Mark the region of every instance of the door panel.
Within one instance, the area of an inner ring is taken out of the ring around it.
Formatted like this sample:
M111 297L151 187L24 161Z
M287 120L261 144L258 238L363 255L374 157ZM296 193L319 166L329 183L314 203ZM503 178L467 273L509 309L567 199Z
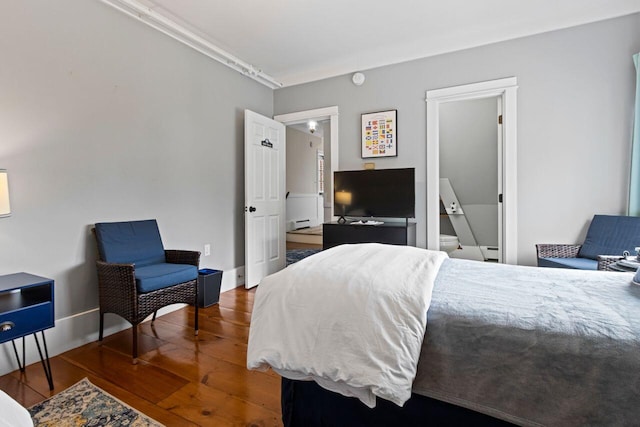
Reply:
M263 277L284 268L286 260L285 251L285 200L284 196L285 176L285 126L280 123L245 109L245 287L250 288L258 284Z
M280 216L269 216L269 236L279 236L281 231L280 226ZM268 252L270 260L276 260L280 256L279 251L279 239L272 239L268 241L269 246L269 250Z

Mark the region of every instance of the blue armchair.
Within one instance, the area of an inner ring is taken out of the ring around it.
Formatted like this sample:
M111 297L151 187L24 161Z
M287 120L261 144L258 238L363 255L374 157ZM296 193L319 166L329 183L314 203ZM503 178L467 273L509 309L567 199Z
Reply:
M609 265L621 259L625 250L634 255L636 247L640 247L640 217L603 215L595 215L589 227L584 243L571 245L561 244L536 244L538 262L538 266L545 267L567 268L589 270L610 270Z
M152 323L155 319L157 310L170 304L183 303L193 304L195 308L194 328L197 336L198 327L197 281L200 251L164 250L156 220L104 223L96 223L94 229L100 259L96 261L98 277L100 312L99 341L103 339L104 313L116 313L132 324L133 338L132 356L135 364L138 356L137 335L137 326L148 316L153 313Z

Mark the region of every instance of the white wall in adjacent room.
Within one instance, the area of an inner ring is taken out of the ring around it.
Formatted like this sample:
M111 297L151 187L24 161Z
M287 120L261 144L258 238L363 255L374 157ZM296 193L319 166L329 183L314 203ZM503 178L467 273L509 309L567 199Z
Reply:
M323 151L324 144L322 138L303 132L292 127L287 127L286 132L287 151L286 166L286 191L291 193L312 194L317 194L318 190L317 159L318 151Z

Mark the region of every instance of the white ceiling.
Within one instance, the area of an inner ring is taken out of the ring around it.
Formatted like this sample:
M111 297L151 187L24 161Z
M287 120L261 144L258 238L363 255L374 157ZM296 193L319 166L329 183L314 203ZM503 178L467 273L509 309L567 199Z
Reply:
M125 0L136 2L173 21L287 86L424 57L625 15L640 11L640 0L393 0L159 0Z

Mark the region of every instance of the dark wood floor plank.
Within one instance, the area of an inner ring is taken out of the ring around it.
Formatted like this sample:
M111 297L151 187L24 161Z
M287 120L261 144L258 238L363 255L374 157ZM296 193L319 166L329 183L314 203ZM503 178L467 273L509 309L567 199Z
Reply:
M43 400L48 397L39 393L19 379L9 375L0 377L0 390L2 390L24 406L29 407Z
M168 426L281 426L280 403L280 377L271 371L265 372L250 371L246 369L247 342L255 289L238 288L221 294L220 304L199 310L200 333L196 338L193 328L194 307L186 307L157 318L153 325L148 321L139 326L139 360L137 366L131 363L132 334L130 329L106 337L101 346L96 341L51 358L55 390L50 391L40 362L28 366L25 373L16 371L0 377L0 388L27 408L71 386L85 377L115 397Z
M251 319L251 314L243 311L239 311L229 308L216 305L210 310L206 313L207 317L213 319L217 319L231 323L244 326L249 326Z
M275 412L280 410L280 379L257 371L247 371L246 367L219 359L202 353L197 353L198 360L194 363L194 352L189 349L174 347L154 356L150 354L145 355L146 360L151 364L160 365L169 371L179 373L189 379L190 383L200 383L243 400L251 402Z
M193 426L197 425L129 391L124 388L91 373L91 372L81 368L61 355L51 359L51 365L54 376L54 390L50 392L48 388L48 383L41 366L37 364L28 366L24 374L17 372L0 377L0 387L25 407L29 407L65 390L84 378L88 378L92 383L127 404L135 408L150 417L168 426L175 425ZM19 394L14 394L4 387L7 377L17 382L27 381L29 386L21 382L28 389L34 388L38 391L33 391L39 398L26 398Z
M230 322L214 317L199 316L199 329L207 331L222 337L232 338L244 343L248 342L249 325L244 325ZM162 321L170 322L180 326L188 325L189 329L193 327L193 316L185 315L188 312L184 310L178 310L162 316Z
M40 363L35 363L26 367L25 372L13 371L10 375L23 382L43 396L42 400L62 391L91 374L88 370L81 369L58 356L50 359L53 378L54 389L50 391L44 371Z
M128 390L136 390L136 394L145 399L155 403L165 398L188 383L186 379L168 371L162 367L149 364L141 360L134 366L130 355L116 351L104 345L91 348L82 347L63 354L66 359L72 361L78 366L100 377L119 385Z
M200 383L191 383L182 390L163 401L159 405L184 418L203 426L281 426L280 415L253 403L244 401L226 393L212 388Z

